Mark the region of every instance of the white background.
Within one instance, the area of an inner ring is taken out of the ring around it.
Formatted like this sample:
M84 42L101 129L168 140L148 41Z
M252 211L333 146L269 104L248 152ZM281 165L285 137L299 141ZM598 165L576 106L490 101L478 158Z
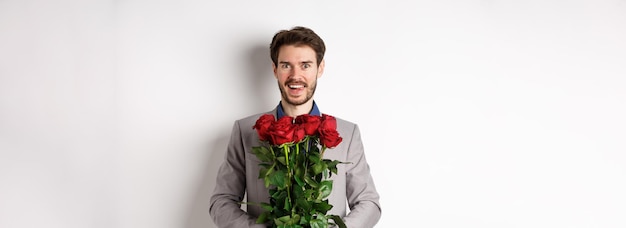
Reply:
M426 1L175 1L171 0L87 1L0 0L0 227L98 228L215 228L207 213L217 169L223 158L232 123L238 118L272 109L280 101L267 50L274 32L300 24L314 29L327 42L326 72L319 82L316 99L322 111L358 123L362 131L366 152L381 198L384 214L377 227L487 228L626 227L626 0Z

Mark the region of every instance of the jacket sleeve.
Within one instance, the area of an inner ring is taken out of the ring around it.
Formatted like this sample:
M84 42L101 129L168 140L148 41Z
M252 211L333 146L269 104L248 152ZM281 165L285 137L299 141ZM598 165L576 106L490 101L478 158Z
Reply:
M369 166L366 159L359 129L356 124L354 129L348 150L348 161L353 163L346 172L346 191L348 203L350 210L348 215L344 217L344 222L348 228L366 228L373 227L379 220L381 216L381 207L379 201L379 195L376 190L372 176L371 177Z
M216 186L210 201L210 207L209 212L211 217L216 225L221 228L265 228L266 226L262 224L256 224L256 218L249 216L246 212L241 209L239 204L243 199L246 188L246 184L245 151L243 147L242 136L238 121L235 122L224 160L218 171L216 181Z

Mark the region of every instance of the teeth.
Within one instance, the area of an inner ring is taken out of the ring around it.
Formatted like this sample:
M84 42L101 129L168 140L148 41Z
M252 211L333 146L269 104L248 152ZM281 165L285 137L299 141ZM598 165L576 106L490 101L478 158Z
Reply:
M291 88L294 89L298 88L302 88L305 86L301 85L288 85L290 89Z

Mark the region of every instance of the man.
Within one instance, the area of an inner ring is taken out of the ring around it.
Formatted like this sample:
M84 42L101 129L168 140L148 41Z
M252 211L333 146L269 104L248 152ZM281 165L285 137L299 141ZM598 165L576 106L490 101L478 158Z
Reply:
M211 198L210 214L217 227L224 228L265 227L265 225L255 223L258 216L263 212L259 206L247 205L247 211L241 210L239 203L247 192L247 202L268 202L270 197L262 179L258 179L260 162L252 152L252 147L260 145L258 134L253 128L256 121L262 114L273 114L277 119L286 115L294 117L304 114L321 115L313 97L317 84L317 79L323 75L325 46L323 40L309 28L295 27L290 30L283 30L276 33L270 46L270 53L273 64L273 70L281 95L280 103L273 111L261 113L235 121L225 159L218 172L215 190ZM327 200L334 206L329 213L341 216L348 228L362 228L373 227L378 221L381 215L379 199L365 156L358 126L337 117L337 130L344 139L338 146L325 152L325 158L350 163L338 165L338 174L331 177L333 181L333 191Z

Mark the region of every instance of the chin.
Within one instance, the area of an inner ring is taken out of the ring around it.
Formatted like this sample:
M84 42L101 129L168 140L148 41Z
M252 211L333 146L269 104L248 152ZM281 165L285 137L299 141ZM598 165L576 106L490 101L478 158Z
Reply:
M286 100L288 104L294 105L298 106L296 105L302 105L308 102L310 100L304 99L288 99Z

